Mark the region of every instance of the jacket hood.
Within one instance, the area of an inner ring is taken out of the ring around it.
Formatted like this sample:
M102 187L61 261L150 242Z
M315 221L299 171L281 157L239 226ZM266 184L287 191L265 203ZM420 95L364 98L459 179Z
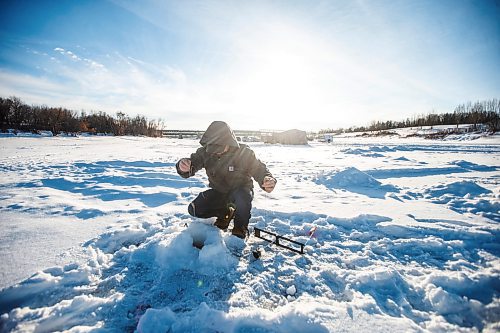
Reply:
M227 145L231 147L240 147L233 132L227 123L220 121L213 121L209 126L201 138L200 143L202 146L213 145L219 145L223 146Z

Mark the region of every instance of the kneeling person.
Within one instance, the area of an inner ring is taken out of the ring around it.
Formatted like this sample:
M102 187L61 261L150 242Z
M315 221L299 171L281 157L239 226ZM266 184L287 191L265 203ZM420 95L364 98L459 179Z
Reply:
M276 184L276 180L269 171L264 163L257 159L254 153L247 145L239 144L230 128L224 121L214 121L209 126L200 140L201 147L188 158L183 158L176 163L177 172L184 178L192 177L200 169L205 168L208 177L210 189L199 194L195 200L189 204L188 211L190 215L201 218L217 217L215 225L224 230L228 228L230 221L234 216L234 226L231 234L244 239L248 234L248 226L251 213L253 194L253 177L264 191L269 193L273 191Z

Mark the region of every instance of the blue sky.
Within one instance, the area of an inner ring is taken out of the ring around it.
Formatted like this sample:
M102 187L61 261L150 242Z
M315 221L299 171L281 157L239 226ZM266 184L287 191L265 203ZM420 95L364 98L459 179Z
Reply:
M396 120L433 111L450 113L459 103L500 97L500 6L497 1L434 0L404 1L362 0L300 1L190 1L130 0L96 1L92 0L26 1L18 0L2 4L0 27L0 97L18 96L28 103L67 107L76 110L102 110L113 114L118 111L163 119L168 128L187 129L203 129L213 120L225 120L235 129L280 129L299 128L309 130L365 125L375 120Z

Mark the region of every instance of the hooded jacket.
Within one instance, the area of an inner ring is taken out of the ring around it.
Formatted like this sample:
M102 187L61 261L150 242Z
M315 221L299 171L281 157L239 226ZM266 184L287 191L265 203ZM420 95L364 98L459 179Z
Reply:
M261 186L266 175L274 178L267 168L266 165L256 158L254 153L247 145L239 144L235 137L233 132L225 122L219 121L214 121L206 130L200 141L201 147L194 153L190 155L191 163L191 171L184 173L179 170L179 161L176 166L177 171L181 177L186 178L193 176L200 169L205 168L208 178L210 187L222 193L228 193L232 190L240 187L253 188L252 176ZM229 150L220 155L207 152L211 145L225 146L229 146Z

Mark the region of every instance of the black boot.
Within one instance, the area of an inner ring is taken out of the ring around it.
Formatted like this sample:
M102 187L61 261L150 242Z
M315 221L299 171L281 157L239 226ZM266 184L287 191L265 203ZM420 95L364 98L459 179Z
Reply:
M227 209L226 213L221 217L217 217L217 218L214 224L217 227L222 230L226 230L228 228L230 221L234 218L235 208L234 206L230 204Z
M236 224L232 230L232 235L233 235L239 238L244 239L248 236L248 230L247 226L236 226Z

